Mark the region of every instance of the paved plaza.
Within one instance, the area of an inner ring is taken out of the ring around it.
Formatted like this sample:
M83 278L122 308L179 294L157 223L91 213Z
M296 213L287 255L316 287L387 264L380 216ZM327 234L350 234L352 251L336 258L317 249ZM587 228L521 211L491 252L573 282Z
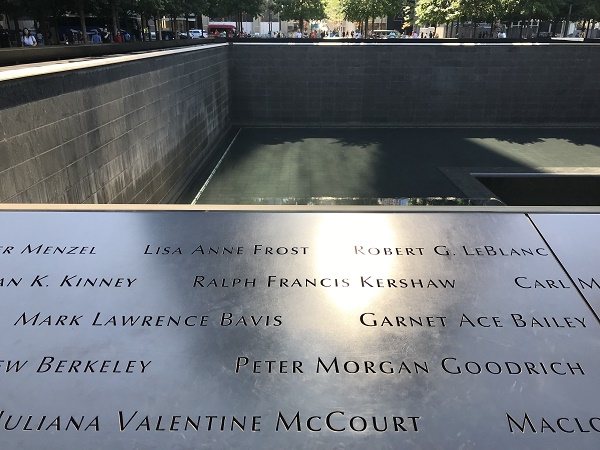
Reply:
M470 174L475 173L596 173L600 167L600 136L595 129L521 128L242 128L225 155L216 156L209 169L197 177L179 202L205 204L270 204L315 202L315 199L340 199L338 203L373 204L374 199L449 197L470 198L486 197L489 192Z

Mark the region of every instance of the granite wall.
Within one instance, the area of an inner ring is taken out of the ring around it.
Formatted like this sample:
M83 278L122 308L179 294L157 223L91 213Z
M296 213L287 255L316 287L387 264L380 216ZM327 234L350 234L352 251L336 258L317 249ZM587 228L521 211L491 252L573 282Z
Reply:
M600 45L579 43L566 44L462 44L439 41L428 43L418 42L405 41L395 44L348 44L334 45L307 43L268 45L257 43L236 43L232 45L232 82L234 103L233 118L238 125L296 125L429 126L516 125L520 126L569 125L600 125Z
M64 203L156 203L173 201L202 164L220 144L231 127L230 112L230 84L227 45L197 48L183 52L163 52L160 56L89 68L0 82L0 202Z

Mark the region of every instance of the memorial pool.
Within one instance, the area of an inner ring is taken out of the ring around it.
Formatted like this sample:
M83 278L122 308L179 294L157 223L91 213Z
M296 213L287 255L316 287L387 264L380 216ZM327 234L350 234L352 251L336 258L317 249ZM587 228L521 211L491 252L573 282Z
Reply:
M506 128L359 128L240 128L227 149L223 149L190 184L177 203L218 204L418 204L422 203L437 204L503 204L494 199L503 197L490 185L479 181L489 175L582 174L592 176L600 173L600 137L594 129ZM565 204L563 198L554 200L549 191L544 204ZM527 196L527 188L521 194Z

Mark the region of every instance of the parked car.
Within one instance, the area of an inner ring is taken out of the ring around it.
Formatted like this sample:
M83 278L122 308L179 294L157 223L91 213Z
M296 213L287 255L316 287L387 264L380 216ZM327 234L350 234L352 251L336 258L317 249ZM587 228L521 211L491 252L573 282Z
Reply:
M174 40L176 36L176 33L170 30L162 30L161 32L162 40ZM155 31L151 31L150 34L150 40L156 40L157 38L157 34Z
M185 32L182 34L186 34L193 39L197 39L206 37L206 35L204 31L200 29L190 29L187 34Z
M395 30L376 30L374 31L373 32L373 37L379 39L394 39L398 38L398 34L400 33Z

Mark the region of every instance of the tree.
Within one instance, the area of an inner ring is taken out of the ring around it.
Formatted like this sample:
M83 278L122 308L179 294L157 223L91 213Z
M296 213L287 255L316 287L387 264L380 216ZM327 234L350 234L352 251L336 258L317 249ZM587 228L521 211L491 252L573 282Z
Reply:
M475 33L475 26L477 22L488 22L494 25L497 20L504 21L548 20L561 15L560 8L568 0L422 0L418 3L417 10L418 20L420 24L429 23L443 23L462 19L467 19L473 23L473 33ZM581 2L598 3L598 0L574 0Z
M160 11L162 11L164 7L162 0L128 0L129 3L127 7L129 11L138 13L141 15L142 25L142 32L145 32L150 17L154 17L156 25L156 39L162 39L159 22L160 16ZM145 35L142 33L143 39L145 39Z
M407 4L407 0L342 0L342 8L347 19L353 21L364 22L363 34L366 34L369 18L373 22L376 17L390 16L394 16L402 12Z
M368 22L369 16L368 4L367 0L343 0L342 7L347 20L354 21L362 23L364 22ZM366 28L362 27L363 35Z
M186 22L186 26L185 33L189 32L189 17L193 15L197 18L201 16L203 13L207 12L209 8L209 4L207 0L182 0L182 8Z
M55 15L62 15L64 12L64 3L57 0L30 0L24 5L26 8L26 15L32 17L36 23L36 30L41 33L45 40L47 38L48 34L47 22L49 17Z
M21 39L19 37L19 33L18 18L26 13L26 5L22 2L18 0L0 0L0 11L8 16L13 18L15 30L16 30L16 46L23 46ZM9 27L10 29L10 22L8 19Z
M118 32L120 28L119 23L119 17L124 14L125 14L124 9L125 4L123 0L100 0L96 2L97 8L97 12L98 16L112 19L111 20L111 30L113 37L116 36L117 30Z
M304 22L312 20L321 20L327 17L323 0L276 0L274 3L276 4L280 13L280 17L285 20L297 20L299 23L300 32L304 31Z
M341 22L345 17L342 2L341 0L329 0L325 6L325 13L327 18L336 22Z
M386 0L382 2L381 7L379 11L381 16L395 16L400 13L407 4L408 4L406 0Z
M243 15L246 14L255 17L259 15L263 8L263 0L209 0L211 1L208 7L208 12L211 17L215 17L236 16L236 27L238 31L241 31Z
M79 16L81 29L82 31L82 36L84 43L88 43L87 35L86 20L85 22L86 13L89 14L89 11L86 11L88 6L86 0L75 0L73 6L75 11Z
M439 24L447 22L452 13L452 8L455 6L451 0L420 0L416 6L416 11L417 23L421 25L430 24Z

